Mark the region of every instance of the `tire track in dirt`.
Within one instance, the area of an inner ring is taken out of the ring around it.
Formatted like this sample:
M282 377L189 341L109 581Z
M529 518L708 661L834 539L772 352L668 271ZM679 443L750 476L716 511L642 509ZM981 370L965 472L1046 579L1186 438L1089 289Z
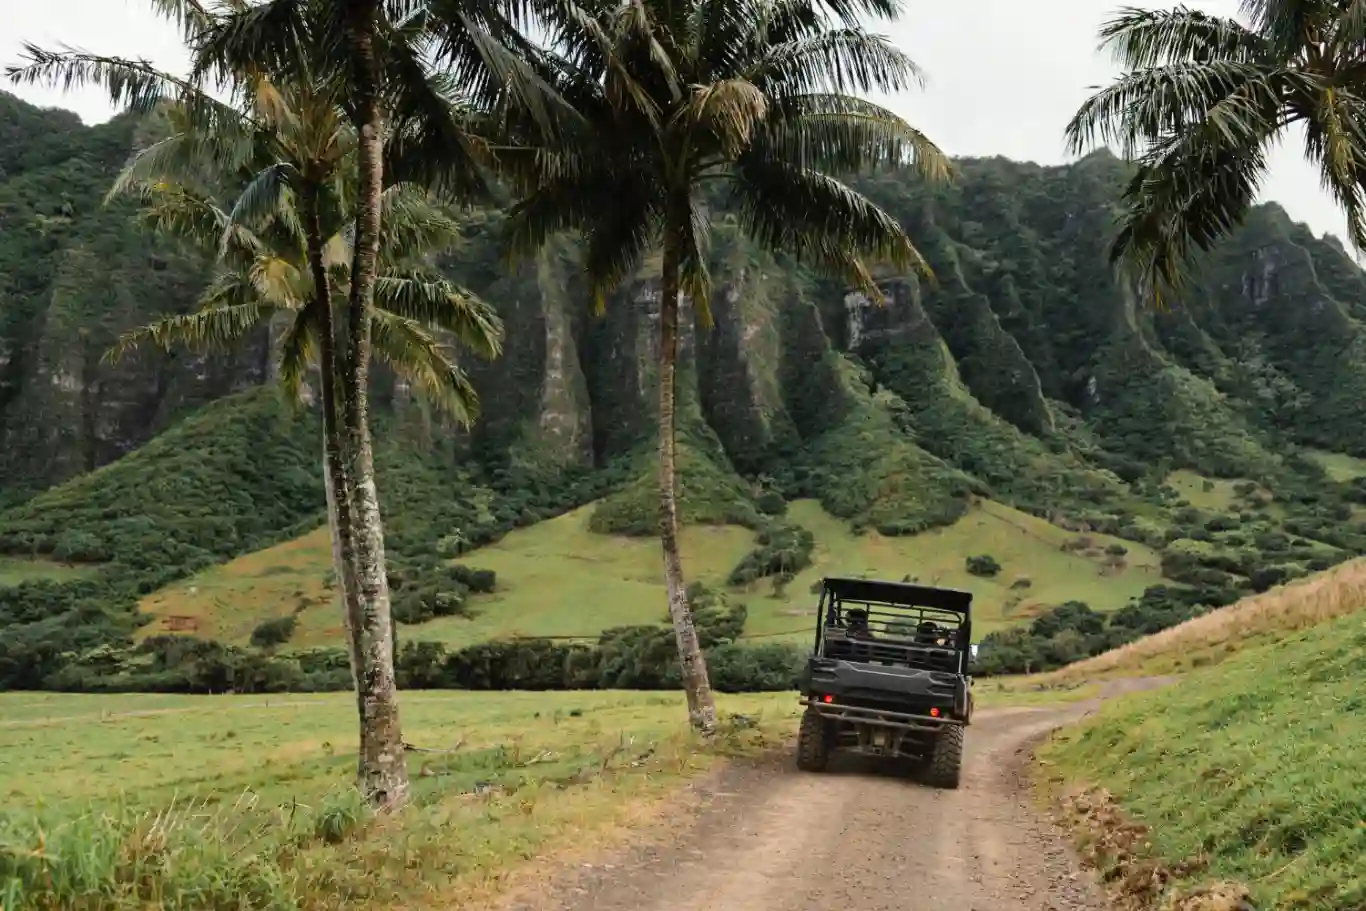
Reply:
M1105 697L1161 684L1160 680L1129 680L1106 685L1099 698L1063 706L982 710L969 730L963 782L957 791L934 790L910 780L893 765L847 756L825 774L802 774L787 762L727 769L701 793L701 806L676 831L655 835L609 862L564 872L543 882L540 896L514 896L503 906L511 911L724 911L1099 911L1109 907L1095 883L1080 869L1063 834L1030 805L1029 764L1034 744L1051 730L1091 712Z

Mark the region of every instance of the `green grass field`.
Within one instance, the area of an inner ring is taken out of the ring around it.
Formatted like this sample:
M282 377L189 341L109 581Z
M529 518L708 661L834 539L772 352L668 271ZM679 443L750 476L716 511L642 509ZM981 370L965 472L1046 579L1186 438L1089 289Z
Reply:
M349 784L354 771L355 709L351 694L198 697L145 695L92 696L16 693L0 695L0 882L0 900L7 911L77 907L113 911L143 911L150 907L194 911L246 907L259 911L350 908L444 909L475 906L501 889L525 861L551 852L590 849L623 823L650 818L682 780L727 757L789 747L799 709L795 693L719 697L724 736L706 747L688 735L682 694L636 692L477 693L429 691L402 695L405 741L437 752L409 754L414 800L395 820L367 821ZM1085 698L1087 687L1042 690L1026 682L1001 679L979 687L979 705L1028 704Z
M0 798L7 807L43 803L58 805L114 798L142 807L162 807L177 797L234 796L248 789L270 804L294 799L314 802L345 782L354 767L355 705L349 694L204 697L144 695L79 696L35 693L0 696ZM402 695L405 740L428 748L448 749L459 743L459 761L437 760L442 780L418 778L419 795L470 788L476 780L497 779L501 771L496 754L521 752L523 760L550 751L570 762L628 737L651 743L678 734L686 719L680 694L621 692L495 693L422 691ZM795 693L724 697L724 709L781 721L796 716ZM421 756L414 756L415 769L423 764Z
M984 501L953 526L908 538L885 538L875 533L856 536L812 501L792 503L789 517L812 531L817 544L812 563L778 598L767 580L738 595L750 606L746 637L799 639L808 636L815 599L809 589L822 575L864 575L964 588L976 594L978 634L1026 619L1051 605L1075 598L1101 610L1115 609L1160 580L1158 555L1142 545L1093 534L1084 548L1078 536L1000 504ZM475 600L476 618L441 618L412 629L408 636L460 646L503 636L593 636L614 625L660 622L664 615L664 595L657 541L650 539L611 537L588 531L589 507L508 534L502 541L464 556L461 562L497 571L500 590ZM326 530L320 529L294 541L245 556L153 594L140 607L155 618L141 633L180 632L244 643L258 622L303 608L291 646L331 644L342 640L340 618L324 585L331 559ZM718 587L752 545L752 533L743 528L692 526L683 533L684 566L690 577ZM964 559L972 554L992 554L1004 569L994 580L967 574ZM1104 554L1106 546L1119 543L1128 550L1119 564Z
M1359 615L1351 615L1295 632L1286 632L1272 643L1236 652L1215 666L1192 672L1164 690L1130 696L1105 708L1093 720L1057 736L1041 753L1041 758L1073 785L1100 785L1112 792L1131 819L1148 827L1150 854L1172 866L1195 859L1197 867L1177 885L1226 880L1249 885L1259 908L1345 910L1366 907L1366 800L1361 795L1366 776L1366 699L1360 684L1366 669L1366 632Z
M255 697L90 696L7 694L0 700L0 894L5 911L84 907L106 910L249 908L270 911L347 907L462 908L495 890L516 864L547 851L589 846L618 824L651 812L652 801L726 754L745 753L786 742L797 707L794 693L721 698L722 712L743 712L757 722L705 748L688 736L682 694L601 692L489 694L426 692L403 697L405 741L441 752L409 754L414 794L411 806L395 820L367 822L348 783L354 774L355 708L351 695Z
M0 556L0 588L12 586L31 580L46 580L63 582L91 575L96 571L93 567L74 566L50 560L29 560Z
M1174 489L1188 502L1196 508L1216 512L1227 512L1235 508L1236 494L1233 487L1239 482L1232 480L1206 478L1194 472L1185 469L1172 472L1163 482Z

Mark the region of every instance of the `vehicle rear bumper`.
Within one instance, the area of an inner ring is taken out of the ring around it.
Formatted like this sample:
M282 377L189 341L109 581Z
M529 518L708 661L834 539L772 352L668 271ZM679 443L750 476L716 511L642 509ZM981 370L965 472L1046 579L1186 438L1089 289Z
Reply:
M802 697L799 703L815 710L822 717L829 719L909 731L937 732L949 726L965 724L962 720L948 717L936 717L926 714L900 712L883 709L827 703Z

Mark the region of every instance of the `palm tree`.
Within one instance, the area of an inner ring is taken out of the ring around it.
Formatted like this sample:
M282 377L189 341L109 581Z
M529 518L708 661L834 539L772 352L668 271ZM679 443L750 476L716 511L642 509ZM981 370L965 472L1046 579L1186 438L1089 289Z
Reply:
M1124 192L1120 229L1110 257L1141 289L1157 298L1181 287L1185 266L1198 251L1206 251L1244 220L1267 169L1269 148L1293 128L1304 130L1306 155L1319 166L1323 183L1346 212L1351 243L1359 250L1366 249L1366 65L1366 6L1337 0L1241 0L1242 21L1181 7L1171 10L1124 9L1101 28L1101 47L1110 49L1126 72L1083 104L1067 127L1068 144L1078 152L1102 143L1115 143L1126 157L1137 157L1138 169Z
M706 324L711 288L708 264L709 216L701 198L704 183L724 181L746 232L763 245L837 274L881 298L865 258L929 272L896 221L830 174L881 166L915 164L931 178L947 174L947 160L929 140L890 111L847 93L855 91L903 89L919 81L916 66L887 40L857 25L859 15L889 18L898 12L897 0L685 0L600 1L585 5L546 3L541 11L553 50L542 63L572 114L551 113L557 130L524 148L500 149L500 161L525 197L513 210L510 231L515 252L539 250L559 230L576 230L586 236L585 267L600 307L606 293L637 273L648 251L660 250L659 470L661 539L669 604L692 726L708 732L717 724L715 708L687 597L678 541L679 524L675 476L675 384L680 294L688 294Z
M450 129L445 114L452 85L486 111L495 111L515 97L522 112L539 113L550 99L523 57L530 49L508 18L518 4L493 0L220 0L224 8L202 31L196 45L195 74L210 74L222 68L243 72L261 69L287 81L323 80L336 87L357 138L358 183L346 325L341 418L354 523L354 566L362 614L367 690L375 696L366 712L370 729L395 732L362 743L362 765L374 772L366 788L376 802L396 805L406 798L407 780L398 728L396 700L379 697L394 690L389 591L368 416L368 381L380 237L385 160L447 185L467 201L484 191L478 146L465 131ZM198 0L156 0L162 4L184 5ZM432 75L437 65L445 68L446 76Z
M372 280L370 296L380 293L385 309L365 308L363 333L349 321L347 336L363 335L364 365L358 386L353 345L337 350L333 294L353 292L357 243L344 242L361 208L353 188L360 145L343 109L348 84L329 75L319 41L299 41L283 79L270 80L259 66L218 55L211 42L234 17L256 8L227 0L227 12L208 13L194 0L158 0L180 20L198 57L188 80L158 72L147 63L64 51L52 53L28 47L29 65L9 70L14 81L104 84L117 103L147 111L168 97L179 104L178 134L139 155L114 190L136 189L154 202L150 215L160 225L202 237L218 229L227 267L196 314L169 321L151 337L227 341L281 309L296 315L285 340L284 376L293 383L317 351L324 422L326 477L338 579L343 591L360 712L361 745L359 775L363 789L377 806L402 803L408 785L394 688L392 635L364 398L370 348L402 366L419 387L442 395L443 404L467 418L475 401L462 375L444 355L425 325L443 326L490 355L497 352L500 329L481 304L448 288L418 262L386 262L398 271ZM476 181L481 140L465 127L464 111L450 99L449 86L434 76L420 88L419 114L391 129L389 151L409 172L466 189ZM379 206L402 215L382 236L375 252L428 250L452 234L450 221L416 205L412 191L381 187ZM202 192L160 181L169 173L187 180L207 174L214 180L236 172L246 187L229 214L215 208ZM357 395L366 447L360 460L354 454ZM219 102L206 90L211 82L226 90L233 103Z

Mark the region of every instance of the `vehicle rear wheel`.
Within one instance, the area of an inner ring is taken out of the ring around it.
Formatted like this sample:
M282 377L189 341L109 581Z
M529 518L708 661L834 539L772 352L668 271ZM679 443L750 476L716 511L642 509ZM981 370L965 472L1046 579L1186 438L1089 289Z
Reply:
M797 767L803 771L820 772L826 769L829 759L829 730L830 726L818 712L809 708L803 715L800 723L797 747Z
M926 769L926 780L932 787L947 789L955 789L959 787L964 745L964 726L955 724L946 726L935 740Z

